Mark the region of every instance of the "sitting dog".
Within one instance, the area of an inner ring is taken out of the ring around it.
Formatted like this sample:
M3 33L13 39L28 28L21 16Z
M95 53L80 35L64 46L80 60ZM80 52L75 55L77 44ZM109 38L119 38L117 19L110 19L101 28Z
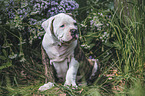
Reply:
M52 67L53 65L56 72L56 77L58 78L62 78L64 82L65 81L64 85L68 85L70 86L77 87L76 81L77 73L82 79L84 76L87 81L89 81L93 75L94 77L97 70L97 64L91 65L87 59L79 46L78 39L78 30L76 20L75 20L69 15L64 13L60 13L52 17L42 23L42 26L46 32L43 39L42 44L43 47L45 51L48 56L50 61L50 64ZM80 69L79 71L78 73L78 69Z

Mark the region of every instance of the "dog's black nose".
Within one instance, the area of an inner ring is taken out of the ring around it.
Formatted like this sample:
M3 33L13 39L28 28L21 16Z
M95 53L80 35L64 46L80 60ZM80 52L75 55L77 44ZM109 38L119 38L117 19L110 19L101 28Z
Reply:
M76 36L78 33L79 32L75 29L71 29L70 32L71 32L71 36L74 38L76 38Z

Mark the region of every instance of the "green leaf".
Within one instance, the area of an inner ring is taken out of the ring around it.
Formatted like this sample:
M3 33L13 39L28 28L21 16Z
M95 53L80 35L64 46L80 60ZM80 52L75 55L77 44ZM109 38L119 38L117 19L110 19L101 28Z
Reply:
M121 50L121 45L118 41L114 41L113 44L113 45L116 49Z
M5 60L6 60L6 57L4 56L0 56L0 59Z
M2 51L5 57L7 57L7 53L5 49L2 50Z
M5 69L3 68L7 68L11 66L12 66L12 62L10 61L7 62L2 64L4 65L0 66L0 70Z
M93 44L88 45L90 46L90 49L96 45L92 43Z
M110 47L114 47L112 46L114 45L109 42L105 43L103 43L104 45Z

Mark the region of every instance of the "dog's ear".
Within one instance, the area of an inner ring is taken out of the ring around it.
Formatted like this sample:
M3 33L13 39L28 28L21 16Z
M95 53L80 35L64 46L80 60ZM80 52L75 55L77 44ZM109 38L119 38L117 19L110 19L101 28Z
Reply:
M53 22L55 18L53 17L50 18L42 23L42 26L46 32L53 31Z

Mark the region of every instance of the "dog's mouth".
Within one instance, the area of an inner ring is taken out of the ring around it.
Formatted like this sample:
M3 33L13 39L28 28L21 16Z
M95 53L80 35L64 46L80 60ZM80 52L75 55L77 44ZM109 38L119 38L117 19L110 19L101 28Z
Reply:
M76 40L77 38L78 40L79 34L74 34L73 36L72 34L72 39Z
M67 41L69 41L73 39L73 40L78 39L79 34L76 32L70 32L70 36L68 35L66 36L69 36L70 38L70 40L66 40ZM65 35L63 34L59 36L57 34L58 39L63 40L63 38ZM64 41L65 41L65 40L64 40Z
M63 33L59 38L61 41L64 35Z
M78 39L79 35L77 30L76 29L72 29L68 32L71 33L67 35L69 39L66 39L65 36L66 36L63 32L61 35L59 34L60 35L56 34L56 36L57 40L58 39L61 44L66 44L67 45L72 42Z
M74 41L78 39L78 34L74 35L76 36L72 36L72 38L70 40L66 41L61 38L59 39L62 45L63 44L67 45ZM63 37L62 35L61 37Z
M66 41L61 40L61 43L65 45L69 45L71 42L77 40L74 38L70 39L72 40Z

